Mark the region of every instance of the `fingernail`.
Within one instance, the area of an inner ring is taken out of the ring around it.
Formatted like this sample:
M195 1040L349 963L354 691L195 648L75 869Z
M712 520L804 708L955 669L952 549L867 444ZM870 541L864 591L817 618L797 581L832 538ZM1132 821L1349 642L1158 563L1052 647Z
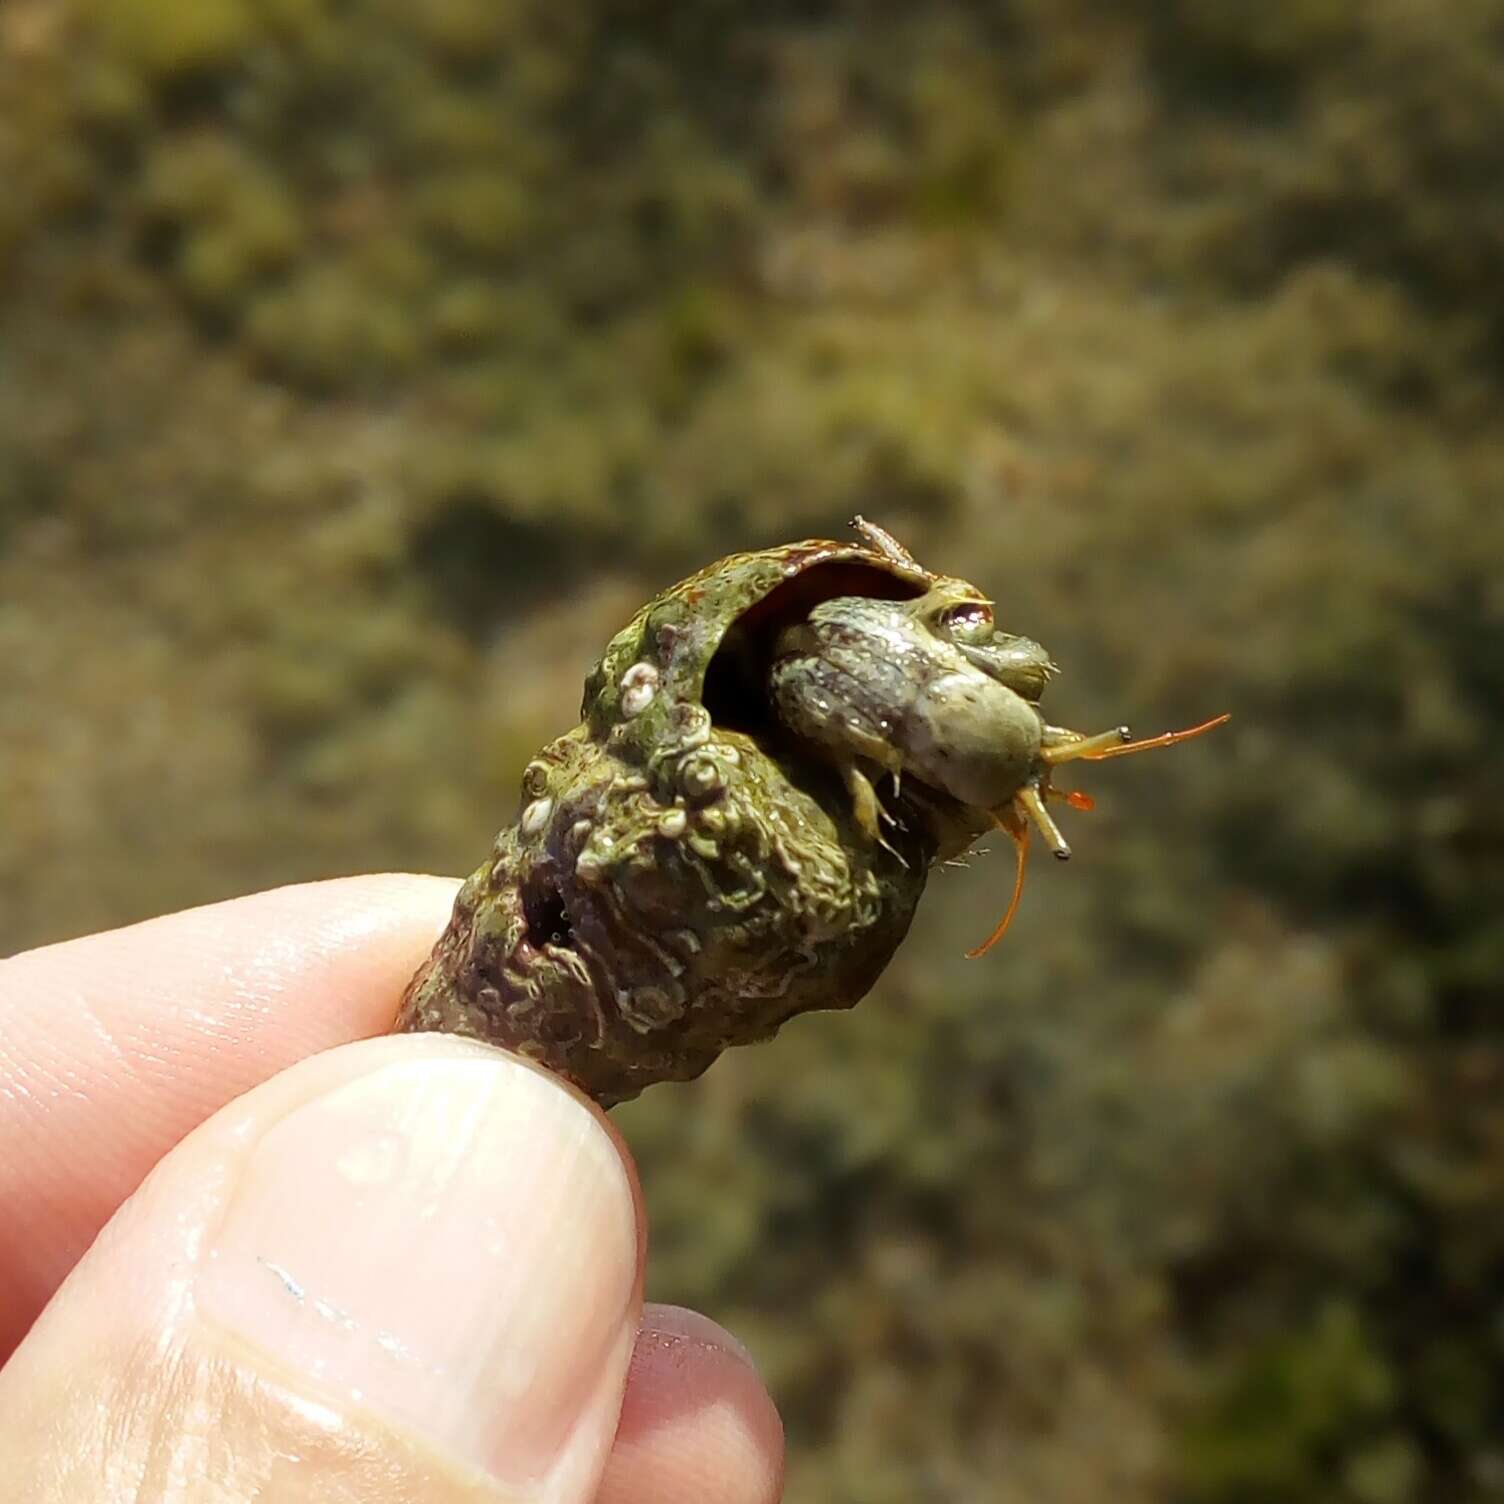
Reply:
M207 1251L196 1290L202 1315L314 1380L325 1391L395 1420L511 1486L539 1486L553 1471L582 1415L597 1408L604 1370L630 1350L637 1258L636 1208L621 1156L593 1115L557 1083L505 1056L479 1056L386 1064L295 1109L264 1133L244 1162L222 1223Z
M757 1374L757 1365L750 1351L737 1336L698 1311L669 1304L656 1303L644 1309L640 1324L639 1339L652 1341L666 1348L689 1346L726 1354L735 1358Z

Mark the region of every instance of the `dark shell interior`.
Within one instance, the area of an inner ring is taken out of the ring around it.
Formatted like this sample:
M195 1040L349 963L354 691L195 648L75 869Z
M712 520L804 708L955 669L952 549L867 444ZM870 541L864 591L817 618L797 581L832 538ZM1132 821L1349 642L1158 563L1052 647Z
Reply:
M756 736L768 734L773 724L766 686L768 670L778 636L784 628L802 619L819 603L847 595L893 600L913 599L923 594L929 581L898 574L886 563L834 558L800 570L756 600L734 618L707 666L701 698L716 725Z

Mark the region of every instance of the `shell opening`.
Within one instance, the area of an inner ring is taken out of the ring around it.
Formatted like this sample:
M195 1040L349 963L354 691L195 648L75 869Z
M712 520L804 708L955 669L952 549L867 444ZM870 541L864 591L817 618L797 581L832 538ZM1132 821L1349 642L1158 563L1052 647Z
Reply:
M822 602L847 595L887 600L915 599L924 593L922 586L880 566L846 558L814 564L794 574L751 605L732 622L708 663L701 698L715 725L756 735L770 732L776 724L766 688L778 638L784 629L798 623Z

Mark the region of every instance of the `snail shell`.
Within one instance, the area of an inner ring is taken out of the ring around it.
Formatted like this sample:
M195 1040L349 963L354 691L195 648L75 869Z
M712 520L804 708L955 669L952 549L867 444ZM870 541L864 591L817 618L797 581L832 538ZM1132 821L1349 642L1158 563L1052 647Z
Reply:
M871 988L906 932L932 862L968 846L989 818L936 788L909 778L885 802L882 840L859 822L839 765L780 719L769 685L783 636L823 603L847 597L906 603L928 597L986 603L974 586L930 574L873 528L857 544L815 540L723 559L658 596L615 636L586 680L580 725L543 749L525 771L518 814L459 892L451 921L402 1000L399 1029L453 1031L501 1044L544 1063L606 1106L633 1097L648 1083L697 1076L728 1045L767 1038L789 1017L811 1009L851 1007Z

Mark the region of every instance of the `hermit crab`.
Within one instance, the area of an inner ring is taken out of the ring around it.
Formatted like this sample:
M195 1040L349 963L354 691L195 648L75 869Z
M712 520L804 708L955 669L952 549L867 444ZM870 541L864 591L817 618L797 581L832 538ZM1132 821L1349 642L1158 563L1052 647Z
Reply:
M580 725L544 748L523 772L519 814L460 890L450 922L402 1000L398 1029L455 1031L509 1047L560 1073L605 1106L630 1098L655 1081L696 1077L726 1046L766 1038L798 1012L853 1006L871 987L904 937L932 865L960 854L985 830L999 826L1014 839L1019 857L1011 902L978 956L1003 933L1019 902L1031 829L1061 858L1070 853L1049 809L1055 801L1090 809L1087 796L1054 789L1057 766L1175 744L1227 719L1134 742L1125 727L1089 736L1046 723L1038 703L1056 669L1040 644L999 630L989 601L973 584L928 572L885 530L857 517L855 542L813 540L725 558L662 593L613 638L585 683Z

